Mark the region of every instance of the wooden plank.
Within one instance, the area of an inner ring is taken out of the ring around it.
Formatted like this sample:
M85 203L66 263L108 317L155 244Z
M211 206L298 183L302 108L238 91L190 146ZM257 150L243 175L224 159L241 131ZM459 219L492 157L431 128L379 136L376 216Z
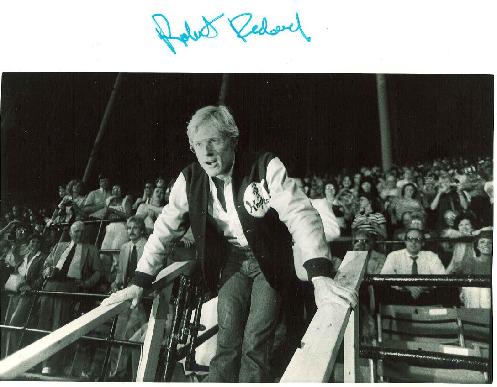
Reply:
M144 343L138 368L136 382L154 382L161 345L164 339L166 323L173 283L176 278L182 274L189 274L195 268L196 261L184 261L182 262L175 262L163 269L157 276L153 284L153 289L162 289L159 294L154 300L144 340Z
M351 310L350 306L336 302L320 308L312 320L301 342L301 348L297 349L280 382L328 382L345 332ZM341 265L335 278L339 284L358 290L361 282L365 267L367 252L359 252L353 251L347 253Z
M172 283L161 291L159 295L155 297L149 319L137 372L136 382L154 382L156 373L160 350L164 337L170 298L173 284Z
M358 316L356 312L352 310L349 317L344 337L344 383L356 383L359 375L359 331Z
M12 380L32 367L56 353L117 314L129 307L131 301L122 301L124 302L108 305L101 305L80 317L67 324L0 361L0 380Z
M165 288L166 286L181 274L190 274L196 265L196 261L184 261L180 262L175 262L161 270L156 277L156 278L152 285L153 289L158 290Z

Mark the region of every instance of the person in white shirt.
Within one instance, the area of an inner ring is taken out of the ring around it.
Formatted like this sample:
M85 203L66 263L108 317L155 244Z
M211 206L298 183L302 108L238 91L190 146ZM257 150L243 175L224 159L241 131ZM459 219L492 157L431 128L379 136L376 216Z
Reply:
M380 274L423 275L436 274L441 275L446 273L443 265L437 254L430 251L421 251L424 244L424 235L422 231L418 229L410 229L406 232L405 239L406 249L394 251L388 254ZM409 286L404 288L398 287L393 288L405 293L407 292L410 297L402 298L409 303L417 303L422 304L430 301L431 296L429 287L421 287ZM392 292L393 297L400 295Z
M112 195L111 187L109 178L103 175L99 175L99 188L90 192L87 196L83 204L82 210L87 216L99 219L103 219L105 212L106 202L107 198L111 197Z
M193 115L187 130L190 146L198 161L185 168L172 187L169 202L155 222L154 229L146 244L131 286L114 294L105 303L118 302L125 299L133 299L132 307L138 302L164 263L164 251L170 242L180 239L191 225L204 283L208 290L218 294L218 324L219 328L216 354L210 364L208 381L213 382L269 382L269 354L282 301L288 293L288 286L295 282L295 272L293 268L292 239L303 252L303 264L308 277L314 284L317 308L340 298L353 305L357 304L357 295L354 291L340 286L331 278L331 262L321 220L309 200L288 175L285 166L276 155L265 152L254 155L235 153L239 132L231 113L223 106L206 106Z

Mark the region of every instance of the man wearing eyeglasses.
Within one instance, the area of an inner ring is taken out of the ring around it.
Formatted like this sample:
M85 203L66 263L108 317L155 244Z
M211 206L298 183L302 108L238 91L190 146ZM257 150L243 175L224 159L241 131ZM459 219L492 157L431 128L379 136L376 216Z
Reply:
M208 106L196 111L188 125L187 132L190 146L198 160L183 170L172 187L169 202L155 223L154 230L145 246L130 287L124 290L125 297L133 298L132 307L141 298L144 288L150 288L152 280L164 264L163 255L165 245L182 237L191 225L205 287L218 295L218 324L217 351L210 364L208 382L269 382L269 355L279 312L290 285L295 282L295 272L291 240L302 250L304 271L313 284L317 308L342 298L353 306L357 305L357 294L351 290L340 286L334 281L329 250L325 240L322 222L309 200L288 175L285 167L278 157L270 153L247 155L236 151L239 131L231 114L225 106ZM120 301L118 292L109 302Z
M424 235L421 230L412 228L406 231L405 240L405 249L394 251L389 254L381 271L381 274L398 274L427 275L431 274L438 275L446 273L445 269L437 254L430 251L421 251L424 244ZM402 291L402 294L395 294L395 290L391 292L392 298L400 297L399 302L403 301L407 303L420 305L432 302L432 295L429 294L431 288L425 287L416 287L410 286L408 287L394 287L394 289Z
M367 274L376 274L380 273L386 259L385 255L379 252L374 249L374 240L372 235L367 232L363 230L356 230L353 235L353 251L367 251L368 253L366 271Z

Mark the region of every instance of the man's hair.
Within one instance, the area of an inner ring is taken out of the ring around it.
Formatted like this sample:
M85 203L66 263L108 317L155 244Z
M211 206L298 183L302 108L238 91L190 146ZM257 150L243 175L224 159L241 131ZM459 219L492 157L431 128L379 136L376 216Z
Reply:
M187 133L190 145L193 145L192 139L193 137L201 126L211 126L217 129L220 134L233 139L239 137L239 131L233 117L227 107L222 105L220 106L206 106L196 111L192 117L187 127Z
M132 223L133 223L139 227L143 234L145 231L145 225L144 220L140 217L136 216L132 216L127 219L127 224Z
M409 228L406 232L404 236L404 240L407 241L407 236L410 232L415 231L420 234L421 239L424 240L426 240L425 239L424 235L423 230L421 230L417 228Z

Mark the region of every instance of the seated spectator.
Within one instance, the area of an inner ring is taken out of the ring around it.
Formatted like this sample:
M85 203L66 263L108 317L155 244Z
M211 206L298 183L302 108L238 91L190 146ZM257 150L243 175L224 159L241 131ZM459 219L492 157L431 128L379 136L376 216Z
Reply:
M111 286L111 291L116 291L127 286L134 274L138 260L143 253L143 248L146 242L145 235L145 225L143 219L132 215L127 221L127 231L130 241L125 243L121 246L119 255L116 278ZM115 339L120 340L129 340L132 335L148 320L141 302L133 309L127 309L119 314L114 335ZM126 347L119 346L112 348L110 356L110 364L109 381L129 381L131 377L127 374L127 368L129 352Z
M380 214L377 203L370 195L364 194L359 197L359 205L352 226L352 231L360 230L360 229L379 237L385 238L387 234L386 225L386 220L383 214Z
M166 188L166 180L162 177L158 177L155 181L155 186L156 188L160 188L165 190Z
M315 199L322 198L324 195L324 184L323 179L317 176L314 176L311 181L311 185L309 194L309 198L311 199Z
M68 184L66 189L67 193L61 201L58 206L59 210L65 212L65 222L70 222L74 220L80 220L84 218L83 206L85 202L86 196L82 195L83 185L82 181L77 179L72 179Z
M325 185L325 197L321 199L310 199L313 206L318 212L321 218L324 228L325 236L328 243L340 236L340 227L344 227L343 214L339 209L338 203L335 199L336 188L336 184L332 182L327 182ZM337 218L335 211L338 212L339 217Z
M403 186L409 183L416 185L413 172L412 169L408 168L409 167L404 167L403 179L397 181L397 188L400 190L402 190Z
M120 185L114 185L112 189L112 195L106 199L106 207L105 218L113 221L107 225L105 229L105 235L101 245L101 250L119 250L122 245L128 241L128 234L126 228L126 220L131 214L131 202L132 200L130 196L124 196ZM108 284L112 283L115 277L119 253L102 253L101 258Z
M437 194L438 188L438 176L434 173L428 173L425 178L424 184L420 190L423 206L425 208L429 208L434 199Z
M41 288L43 280L42 276L43 266L46 257L41 251L42 242L40 235L34 234L29 237L28 251L21 262L17 266L14 273L19 279L17 286L16 292L12 297L10 301L10 308L11 312L6 318L6 324L13 326L22 326L29 323L27 319L30 310L34 305L33 295L25 292L32 290L37 290ZM18 333L13 331L6 334L5 344L6 346L6 355L12 354L20 347L24 346L19 341L22 336Z
M25 222L26 219L23 216L23 210L21 206L17 204L14 204L11 209L8 216L8 222L12 221L13 220L19 222Z
M401 217L405 212L416 213L424 214L424 209L420 201L417 197L418 195L418 191L416 187L413 183L407 183L402 186L401 192L401 196L394 201L390 207L392 216L392 220L397 224L401 221Z
M443 218L446 211L451 210L457 215L455 216L462 214L468 207L468 200L463 192L461 184L453 183L449 175L445 173L439 178L439 185L437 193L430 206L431 210L436 211L437 225L439 229L443 223Z
M73 293L81 291L88 292L95 292L98 288L102 273L102 265L96 247L90 244L82 243L85 226L81 221L76 221L71 226L69 231L71 242L59 242L47 258L44 265L44 276L49 278L43 290ZM41 296L40 316L38 324L38 329L54 330L74 319L75 308L79 300L74 298ZM65 364L64 360L66 353L70 353L70 348L59 352L43 362L42 374L51 375L62 372Z
M12 242L11 247L8 252L5 258L5 261L10 267L15 268L22 262L29 252L28 244L29 242L29 237L31 233L30 227L25 223L15 222L12 228L14 231L14 238Z
M398 189L396 185L397 181L396 182L396 177L392 174L388 174L385 181L385 185L381 188L380 193L380 197L384 202L388 201L391 202L392 198L396 198L398 195Z
M142 203L138 208L135 215L145 220L144 221L147 233L147 236L152 233L154 224L158 216L162 211L164 204L164 198L165 192L163 188L156 187L154 190L151 201L149 204Z
M365 176L361 179L360 186L358 192L358 197L359 197L365 194L365 195L370 196L374 198L374 200L378 200L379 196L377 190L374 180L371 176Z
M423 232L416 229L409 229L406 234L405 241L405 249L394 251L389 253L380 274L410 274L414 275L433 274L445 274L445 268L437 255L430 251L422 251L424 240ZM412 286L404 287L399 287L395 286L389 295L391 303L408 304L433 304L435 300L428 287L416 287Z
M459 233L456 229L455 221L457 217L456 213L452 210L449 209L444 213L443 218L443 222L441 226L441 229L439 234L441 238L459 238ZM454 243L449 241L443 241L439 243L440 249L440 256L442 260L445 264L447 266L452 258L454 246Z
M353 177L353 184L351 188L355 197L357 198L359 193L359 191L361 184L362 177L361 173L355 173Z
M386 259L385 255L375 250L374 237L367 232L363 230L357 230L353 235L353 251L367 251L368 253L366 269L366 274L376 274L380 273Z
M137 198L135 202L132 206L132 209L136 211L140 205L141 203L149 204L151 200L154 188L154 184L148 181L144 184L144 188L142 196Z
M447 268L447 274L460 272L462 269L460 266L465 259L474 257L475 253L472 241L467 242L456 242L453 247L453 253L451 261ZM473 225L473 221L471 217L467 215L462 215L456 220L455 224L457 225L458 231L451 233L450 238L471 237L473 234L474 229Z
M407 230L411 228L412 214L410 211L407 211L402 214L401 219L401 227L396 229L393 234L393 239L396 240L405 240L405 235L407 231ZM414 227L412 228L416 228L418 227Z
M351 193L353 194L354 193L352 189L352 182L350 176L346 175L344 175L342 179L340 184L340 188L338 192L337 196L339 196L345 192Z
M491 275L492 258L493 250L493 230L487 229L480 232L475 241L475 255L472 257L466 257L462 262L460 266L460 272L463 274L472 274ZM461 300L466 308L482 308L491 309L491 289L485 288L464 287L461 291Z

